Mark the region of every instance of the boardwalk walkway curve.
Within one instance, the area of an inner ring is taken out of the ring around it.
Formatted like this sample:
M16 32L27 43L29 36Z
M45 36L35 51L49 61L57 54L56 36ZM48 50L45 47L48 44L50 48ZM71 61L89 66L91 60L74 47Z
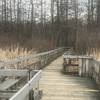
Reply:
M93 80L89 78L79 77L77 76L65 75L61 72L62 68L63 59L64 58L60 57L58 59L54 61L44 69L42 73L42 77L40 83L40 87L43 91L43 96L41 100L100 100L100 93L97 87L97 86Z
M6 100L4 99L15 100L40 100L40 97L41 99L42 100L100 100L100 92L96 84L97 83L100 87L100 63L94 59L90 57L82 57L82 59L80 59L79 55L78 57L80 60L80 66L79 64L80 70L78 71L82 73L79 74L84 77L82 77L64 74L62 72L63 66L62 68L63 61L63 57L61 56L64 52L68 50L68 48L59 48L54 50L53 50L42 53L36 54L34 55L32 54L28 56L24 57L19 57L9 61L3 62L0 65L0 84L2 88L6 82L7 85L10 79L14 80L13 84L11 84L12 82L12 80L11 80L9 86L8 84L7 88L0 90L0 100ZM43 94L42 99L41 97L42 92L43 90ZM90 77L92 78L87 78Z

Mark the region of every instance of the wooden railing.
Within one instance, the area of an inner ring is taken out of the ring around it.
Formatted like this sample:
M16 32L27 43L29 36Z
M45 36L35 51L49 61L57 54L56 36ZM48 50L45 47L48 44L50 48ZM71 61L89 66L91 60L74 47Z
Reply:
M14 70L16 69L10 70L3 69L1 70L0 71L0 82L1 80L0 85L0 100L34 100L32 99L37 100L39 100L41 97L40 91L41 92L39 89L39 81L42 75L41 76L42 72L41 70L37 71L33 70L28 71L30 70Z
M25 85L16 93L8 100L34 100L32 99L36 100L39 100L40 99L39 88L39 81L41 77L41 70L37 72ZM32 93L32 95L29 94Z
M64 51L68 48L59 48L57 49L46 52L37 54L24 57L18 57L15 59L4 62L0 64L0 74L1 78L6 76L7 77L13 76L13 78L21 76L22 76L26 77L28 73L29 78L27 83L21 88L11 97L10 98L9 100L33 100L34 97L34 100L39 100L40 98L39 96L41 91L39 89L39 81L41 77L41 72L43 72L39 69L45 68L44 67L59 56L64 53ZM36 71L36 73L32 73L35 71ZM31 75L34 74L33 76ZM33 89L34 87L34 91Z
M0 63L0 68L3 69L26 69L30 68L28 69L38 70L42 68L47 64L48 64L59 56L63 53L65 53L63 52L67 49L65 48L60 48L46 52L37 54L32 55L34 54L29 55L31 56L22 57L18 57L15 59Z
M78 67L79 71L78 69L79 76L83 77L87 77L94 78L94 79L100 88L100 61L97 61L95 57L91 56L79 55L81 56L76 55L72 55L68 53L67 53L65 54L64 54L63 58L64 56L64 62L66 63L65 59L66 60L70 60L73 59L71 60L75 59L78 60L78 63L79 67L78 65L79 69Z
M99 87L100 87L100 61L98 61L93 57L89 57L91 58L81 59L80 60L80 64L81 68L80 66L81 75L80 73L81 76L90 77L94 79L95 79L95 80Z

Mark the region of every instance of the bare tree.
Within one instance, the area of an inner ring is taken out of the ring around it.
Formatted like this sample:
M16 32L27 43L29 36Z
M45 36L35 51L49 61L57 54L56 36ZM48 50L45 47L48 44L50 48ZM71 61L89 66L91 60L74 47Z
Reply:
M100 26L100 0L97 0L97 24L99 28Z
M51 0L51 21L53 25L54 22L54 0Z

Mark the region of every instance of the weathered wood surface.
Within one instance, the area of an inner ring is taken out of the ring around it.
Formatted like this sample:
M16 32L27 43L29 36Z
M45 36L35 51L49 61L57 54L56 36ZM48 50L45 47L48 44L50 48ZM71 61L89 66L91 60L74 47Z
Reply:
M79 62L79 67L78 65L79 69L79 76L88 77L90 77L94 79L99 87L100 89L100 61L96 61L98 60L96 58L91 56L87 56L81 55L82 56L73 55L66 53L68 54L64 54L63 56L64 60L64 63L68 63L67 62L65 62L70 60L77 59ZM65 71L65 68L64 69Z
M30 71L35 70L39 70L43 68L52 61L62 54L67 48L59 48L57 49L56 49L42 53L36 54L34 55L32 54L29 56L24 57L16 58L15 59L0 63L0 78L7 76L8 78L12 76L15 77L21 77L29 75L29 79L32 79L27 83L16 93L9 99L12 100L33 100L33 94L32 92L34 91L34 99L37 100L38 95L40 95L39 92L39 88L38 84L41 76L41 71L37 72L38 73L33 73L33 71L31 74ZM14 83L13 81L9 82L10 81L3 81L5 82L0 84L0 88L1 90L5 90L12 86L13 84L14 86L17 82ZM32 74L32 73L34 74L36 75L31 77ZM23 72L22 70L23 68ZM33 89L34 87L34 90Z
M92 56L88 56L76 55L63 55L64 58L69 59L93 59L93 57Z
M44 69L42 75L43 73L43 75L40 82L40 89L44 90L43 91L43 96L41 100L100 100L100 93L96 85L92 79L80 77L73 76L67 75L65 75L61 72L62 68L63 58L62 57L58 58L58 59L54 61Z
M7 69L5 70L0 70L0 76L4 76L9 77L7 76L11 77L9 76L17 77L28 76L28 70L20 70L10 69L12 70Z
M65 49L66 50L71 48L67 48L64 47L56 49L49 51L45 52L36 54L32 54L28 56L22 57L18 57L12 60L9 60L4 62L0 62L0 69L18 69L16 70L21 69L29 69L38 70L42 68L46 65L48 64L59 56L64 53Z
M2 100L5 98L6 99L7 99L14 95L14 93L0 93L0 98L2 98Z
M40 89L38 87L40 86L37 87L37 85L41 77L41 70L37 72L25 85L16 93L8 100L29 100L29 94L32 89L33 91L33 88L36 88L38 90ZM35 91L35 90L34 89L34 91ZM31 100L32 100L32 99L31 98ZM36 99L35 98L35 100L36 100Z
M5 90L9 88L18 82L20 80L14 79L9 79L5 81L0 84L0 90Z

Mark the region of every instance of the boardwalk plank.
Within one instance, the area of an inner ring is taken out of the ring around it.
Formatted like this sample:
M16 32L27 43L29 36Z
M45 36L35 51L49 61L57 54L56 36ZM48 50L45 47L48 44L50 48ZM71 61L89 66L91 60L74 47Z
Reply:
M41 79L40 83L40 87L43 91L43 96L41 100L100 100L100 93L95 83L92 79L79 77L77 76L65 75L61 72L62 68L62 62L63 64L62 57L59 57L58 59L54 61L43 70L43 77Z

